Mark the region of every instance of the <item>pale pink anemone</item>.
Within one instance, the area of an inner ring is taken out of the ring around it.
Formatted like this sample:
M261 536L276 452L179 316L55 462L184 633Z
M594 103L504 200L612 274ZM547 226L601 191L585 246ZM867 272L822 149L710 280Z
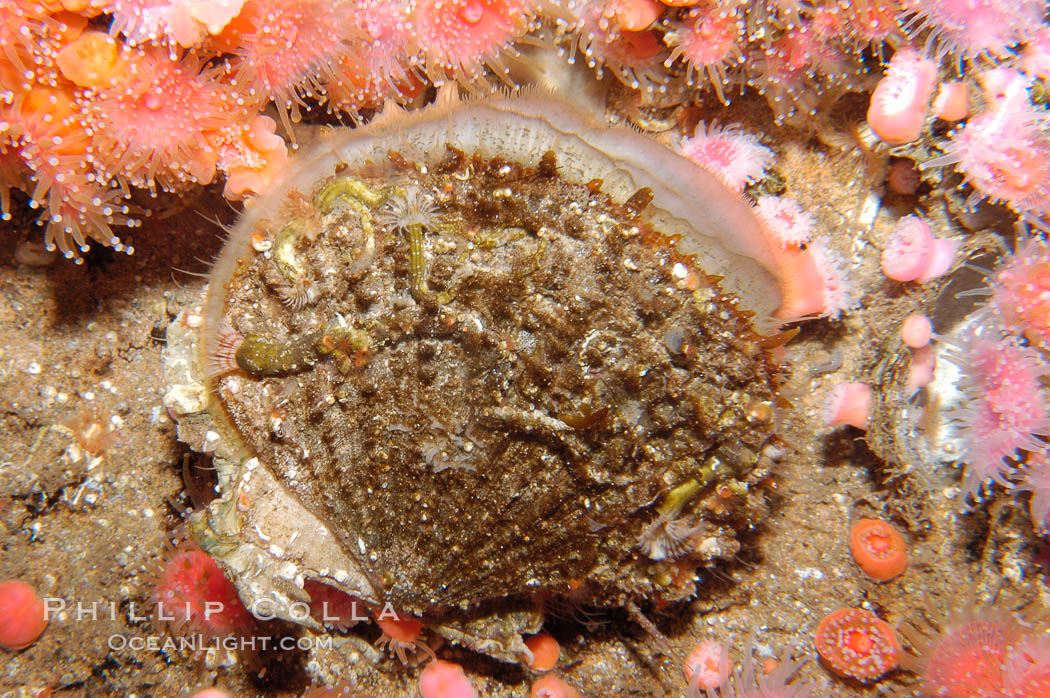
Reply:
M699 166L718 177L726 186L736 192L742 192L745 187L762 179L773 162L773 152L760 143L756 137L735 126L722 127L715 123L708 125L701 121L697 125L693 137L682 140L678 148L681 153Z
M994 483L1010 489L1017 459L1023 458L1023 452L1042 452L1047 444L1038 437L1050 435L1050 411L1040 383L1050 370L1037 353L1011 337L1003 337L995 327L982 327L965 332L958 345L946 357L962 369L962 377L958 386L968 399L948 413L960 429L964 444L960 460L966 463L963 490L964 498L977 498Z

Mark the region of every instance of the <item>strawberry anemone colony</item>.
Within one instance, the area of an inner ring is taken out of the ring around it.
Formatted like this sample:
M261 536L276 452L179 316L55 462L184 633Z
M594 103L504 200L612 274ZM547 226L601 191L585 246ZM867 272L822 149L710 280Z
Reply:
M962 495L968 501L978 501L996 487L1030 493L1028 502L1033 526L1044 534L1050 526L1050 457L1046 438L1050 436L1050 402L1047 397L1046 379L1050 372L1048 356L1048 304L1050 300L1050 259L1044 230L1021 238L1015 251L1007 256L996 270L988 273L987 287L971 293L988 299L965 323L963 331L947 339L943 356L953 365L958 376L954 384L959 396L949 405L950 431L960 463L964 464Z
M239 198L265 191L284 170L293 123L303 117L358 120L391 100L403 104L427 98L425 87L455 80L476 92L517 82L511 66L530 65L534 51L560 51L571 61L581 60L652 102L699 103L708 95L724 103L748 89L765 96L777 122L794 119L801 124L848 91L865 89L871 54L908 47L949 64L972 64L982 57L1013 63L1035 76L1047 71L1047 34L1040 1L958 3L945 1L781 2L610 0L221 0L0 0L0 210L10 216L12 189L26 194L17 200L39 211L46 244L77 260L93 242L130 252L120 229L135 226L149 210L133 194L136 189L181 191L224 178L226 197ZM1039 142L1039 133L1026 125L1013 130L992 118L959 133L945 158L965 169L980 196L1006 198L967 153L982 136L998 152L990 132ZM1045 200L1045 189L1025 201L1028 208ZM1014 177L1006 197L1024 184ZM1027 156L1036 165L1044 149Z

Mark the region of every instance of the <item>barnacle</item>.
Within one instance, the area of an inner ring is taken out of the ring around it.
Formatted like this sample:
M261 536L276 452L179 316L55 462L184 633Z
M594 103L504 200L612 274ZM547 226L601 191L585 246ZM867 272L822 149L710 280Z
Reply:
M292 310L301 310L317 300L317 293L316 286L310 279L304 278L300 278L287 285L279 287L277 291L284 303Z
M655 561L685 557L690 551L690 544L704 527L700 524L693 524L683 518L677 518L688 502L701 488L700 483L694 478L668 493L663 504L659 507L656 518L643 532L639 538L639 547L643 554Z
M437 226L438 220L438 210L431 196L417 186L397 187L385 200L366 184L359 180L340 176L328 184L316 198L321 205L329 209L336 199L351 207L359 216L359 223L369 241L369 256L374 249L374 236L372 221L386 229L403 233L409 245L409 291L418 302L446 303L455 291L437 295L432 294L427 283L427 267L424 232ZM379 201L383 201L382 209L374 217L366 207L374 208Z
M384 208L376 219L380 224L391 229L407 232L411 227L430 228L435 227L437 210L431 197L418 186L411 186L403 188L388 199Z

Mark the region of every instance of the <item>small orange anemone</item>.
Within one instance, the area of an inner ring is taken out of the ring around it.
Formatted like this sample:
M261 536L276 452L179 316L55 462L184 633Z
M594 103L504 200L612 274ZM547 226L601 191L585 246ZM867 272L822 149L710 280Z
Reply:
M528 663L529 667L537 671L548 671L556 665L560 655L560 646L556 639L549 634L542 633L526 638L525 644L533 656Z
M126 61L119 54L117 42L107 32L97 31L88 31L73 39L56 54L55 61L62 75L79 87L94 88L111 87L122 74Z
M436 658L432 650L421 638L421 634L424 627L422 621L417 618L406 616L390 617L378 612L375 616L375 621L383 632L382 637L376 642L377 646L389 646L403 665L408 663L408 653L416 649L421 649L428 653L432 658Z
M907 567L908 559L905 540L901 534L887 522L877 519L860 519L853 525L850 535L850 550L859 567L870 577L879 581L888 581L902 574Z
M632 32L643 31L653 25L661 16L663 9L660 4L652 0L617 0L606 7L606 12L612 10L615 19L620 29Z
M43 633L48 623L47 613L44 601L33 586L20 580L0 581L0 648L7 650L20 650L34 643Z
M878 679L899 665L901 646L892 628L870 611L858 608L843 608L828 615L819 623L815 635L815 645L822 662L838 675L866 682Z
M532 698L580 698L580 694L576 689L554 674L549 674L542 677L533 683L530 690L530 694Z

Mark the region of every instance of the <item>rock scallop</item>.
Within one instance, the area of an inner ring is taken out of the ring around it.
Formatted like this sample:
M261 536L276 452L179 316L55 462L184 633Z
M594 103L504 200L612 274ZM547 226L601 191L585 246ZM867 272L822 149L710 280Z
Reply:
M762 515L761 497L748 487L760 476L763 449L775 432L779 382L771 317L782 301L775 260L747 205L706 173L640 133L597 126L560 99L529 94L460 102L441 92L438 103L416 113L387 111L365 128L329 130L314 147L293 159L283 183L245 208L213 269L202 311L177 318L168 329L166 405L179 421L180 439L215 456L219 496L190 520L191 536L226 568L249 608L321 629L303 610L305 580L316 580L375 604L388 603L458 642L510 661L521 651L520 630L536 627L535 600L559 595L602 607L692 595L696 567L736 552L736 533Z

